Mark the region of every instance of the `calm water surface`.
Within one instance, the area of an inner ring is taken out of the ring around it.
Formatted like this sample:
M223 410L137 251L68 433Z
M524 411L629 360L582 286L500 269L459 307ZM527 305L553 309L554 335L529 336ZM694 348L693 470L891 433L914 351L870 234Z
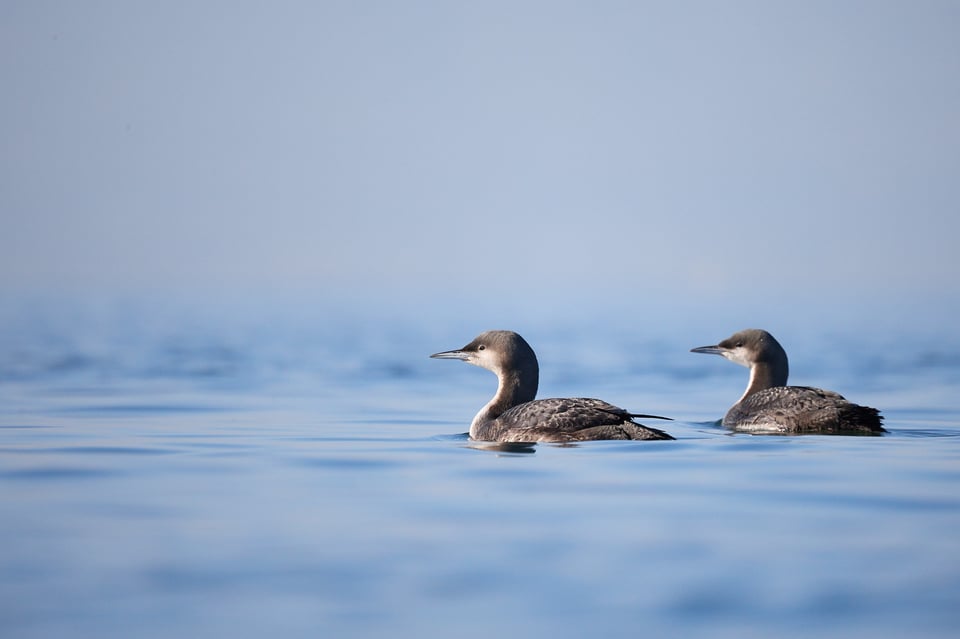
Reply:
M769 437L727 434L715 424L746 384L746 370L720 360L686 352L743 326L712 327L697 335L641 335L617 329L590 334L543 325L522 330L542 359L541 396L595 395L632 409L674 416L664 427L679 439L674 442L607 442L497 450L472 447L463 433L473 415L495 390L493 375L459 363L428 360L428 353L461 346L487 325L396 326L374 316L319 325L108 313L81 321L63 313L7 313L0 324L0 633L7 637L325 636L329 637L650 636L752 637L828 635L849 637L956 636L960 607L960 349L881 336L782 335L797 383L817 383L884 410L890 434L883 437Z

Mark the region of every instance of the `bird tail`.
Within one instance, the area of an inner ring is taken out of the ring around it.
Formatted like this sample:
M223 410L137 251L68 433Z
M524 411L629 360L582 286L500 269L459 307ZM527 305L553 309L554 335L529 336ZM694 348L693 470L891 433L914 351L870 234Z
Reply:
M867 433L883 433L888 431L882 427L883 417L877 409L871 407L852 404L848 404L841 411L839 416L840 430Z
M658 419L663 420L673 421L672 418L654 415L629 413L629 417L634 418Z

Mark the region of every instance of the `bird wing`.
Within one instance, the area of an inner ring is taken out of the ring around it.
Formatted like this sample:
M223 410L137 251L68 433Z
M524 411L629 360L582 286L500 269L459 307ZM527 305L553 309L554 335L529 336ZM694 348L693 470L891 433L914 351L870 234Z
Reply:
M791 432L828 433L857 431L868 432L882 432L881 417L876 409L851 403L838 393L813 387L793 386L784 386L765 389L752 394L731 408L724 419L724 425L749 432L787 433Z
M601 400L589 398L552 398L531 401L514 407L503 413L496 419L496 429L504 441L579 441L591 439L673 439L661 430L647 427L632 421L634 414Z

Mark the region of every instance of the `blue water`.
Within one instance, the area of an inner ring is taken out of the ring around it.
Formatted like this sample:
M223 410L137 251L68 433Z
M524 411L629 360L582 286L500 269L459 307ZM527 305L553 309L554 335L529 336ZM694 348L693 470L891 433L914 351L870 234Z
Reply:
M5 309L0 325L0 637L324 636L329 637L627 637L956 636L960 612L960 348L932 338L820 330L775 332L792 356L792 382L823 385L885 412L889 434L882 437L771 437L729 434L715 424L746 384L746 371L723 360L686 352L746 326L713 326L707 317L695 334L652 319L642 330L613 326L587 331L574 322L526 321L522 331L541 357L541 396L593 395L634 410L676 417L662 426L679 439L673 442L606 442L496 450L471 445L464 435L470 420L495 389L490 373L458 362L428 360L429 353L462 346L483 328L465 320L402 320L375 313L297 318L279 313L237 317L133 306L81 312L55 308Z

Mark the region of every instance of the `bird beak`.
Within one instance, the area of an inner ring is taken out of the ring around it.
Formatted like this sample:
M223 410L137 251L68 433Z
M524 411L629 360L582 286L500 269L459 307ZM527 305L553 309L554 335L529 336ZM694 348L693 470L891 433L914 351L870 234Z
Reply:
M690 353L691 352L696 353L715 354L719 355L723 355L724 349L717 345L711 346L704 346L691 349Z
M464 361L469 360L470 354L462 350L458 349L459 350L454 350L435 353L429 356L430 358L443 359L455 359Z

